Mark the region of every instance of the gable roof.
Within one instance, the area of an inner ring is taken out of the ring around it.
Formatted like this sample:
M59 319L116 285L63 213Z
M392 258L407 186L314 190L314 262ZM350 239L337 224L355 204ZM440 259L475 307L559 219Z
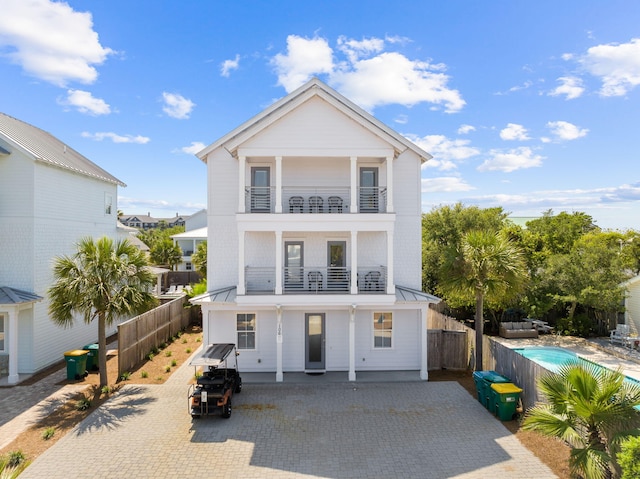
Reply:
M196 154L197 157L206 163L207 154L222 146L232 153L245 141L254 136L285 115L303 103L316 96L322 98L369 131L389 142L398 153L408 150L412 150L420 157L422 162L429 160L432 156L407 139L378 120L372 115L361 108L318 79L313 78L293 92L282 98L260 113L225 135Z
M0 138L4 139L11 147L17 148L34 160L86 176L121 186L126 186L123 182L113 176L79 153L59 140L49 133L34 126L0 112Z
M42 300L43 298L35 294L6 286L0 286L0 305L11 305L36 302Z

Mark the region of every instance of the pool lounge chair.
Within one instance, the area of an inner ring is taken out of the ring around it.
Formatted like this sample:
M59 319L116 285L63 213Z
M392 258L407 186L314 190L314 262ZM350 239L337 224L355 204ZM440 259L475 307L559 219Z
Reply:
M610 344L619 344L623 346L628 346L630 342L631 338L630 337L629 326L625 324L618 324L616 328L610 332Z

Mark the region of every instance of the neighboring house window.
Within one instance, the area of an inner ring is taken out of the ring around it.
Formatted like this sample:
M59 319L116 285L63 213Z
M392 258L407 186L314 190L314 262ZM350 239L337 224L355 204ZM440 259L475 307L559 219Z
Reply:
M237 313L237 349L253 350L256 348L255 343L256 321L256 317L255 313Z
M5 319L4 315L0 314L0 352L4 352L5 350Z
M185 268L187 271L191 271L192 269L192 264L191 262L187 262L186 264L185 262Z
M374 348L392 348L392 312L375 312L373 318L374 342Z
M113 201L112 195L108 194L105 194L105 214L108 215L112 215Z

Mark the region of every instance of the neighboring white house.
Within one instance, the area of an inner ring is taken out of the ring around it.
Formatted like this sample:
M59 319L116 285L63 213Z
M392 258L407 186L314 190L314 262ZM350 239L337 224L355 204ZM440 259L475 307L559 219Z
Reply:
M345 371L349 380L355 381L357 372L375 370L414 370L427 380L427 324L428 304L440 300L421 291L421 166L430 155L315 78L201 151L197 156L208 165L208 293L193 300L202 306L204 342L236 342L240 351L240 370L273 372L278 382L286 372Z
M79 349L97 339L97 324L86 325L80 320L70 329L59 328L49 319L46 292L52 281L52 267L55 256L74 254L79 238L109 236L116 239L117 204L117 187L126 185L47 132L4 114L0 113L0 246L0 363L5 363L5 372L0 365L0 373L8 374L8 383L18 383L20 373L33 373L63 358L63 353L68 350Z
M185 231L189 231L197 229L207 227L207 209L202 209L190 216L185 218Z
M625 282L624 285L626 289L626 293L624 305L625 307L625 324L629 325L632 331L640 331L640 275L632 278Z
M182 249L182 256L181 261L177 266L176 271L196 271L193 266L191 257L196 250L199 244L207 240L207 226L199 228L170 236L176 244Z

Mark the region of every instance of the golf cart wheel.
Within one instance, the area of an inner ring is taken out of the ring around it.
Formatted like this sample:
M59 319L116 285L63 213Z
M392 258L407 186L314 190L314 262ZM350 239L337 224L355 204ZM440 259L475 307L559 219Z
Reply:
M191 414L192 419L200 419L201 417L201 415L199 414Z
M232 407L231 400L230 396L227 400L226 404L222 407L222 417L226 419L230 417L232 412Z
M242 381L239 377L238 380L238 381L235 387L234 393L240 393L242 390Z

